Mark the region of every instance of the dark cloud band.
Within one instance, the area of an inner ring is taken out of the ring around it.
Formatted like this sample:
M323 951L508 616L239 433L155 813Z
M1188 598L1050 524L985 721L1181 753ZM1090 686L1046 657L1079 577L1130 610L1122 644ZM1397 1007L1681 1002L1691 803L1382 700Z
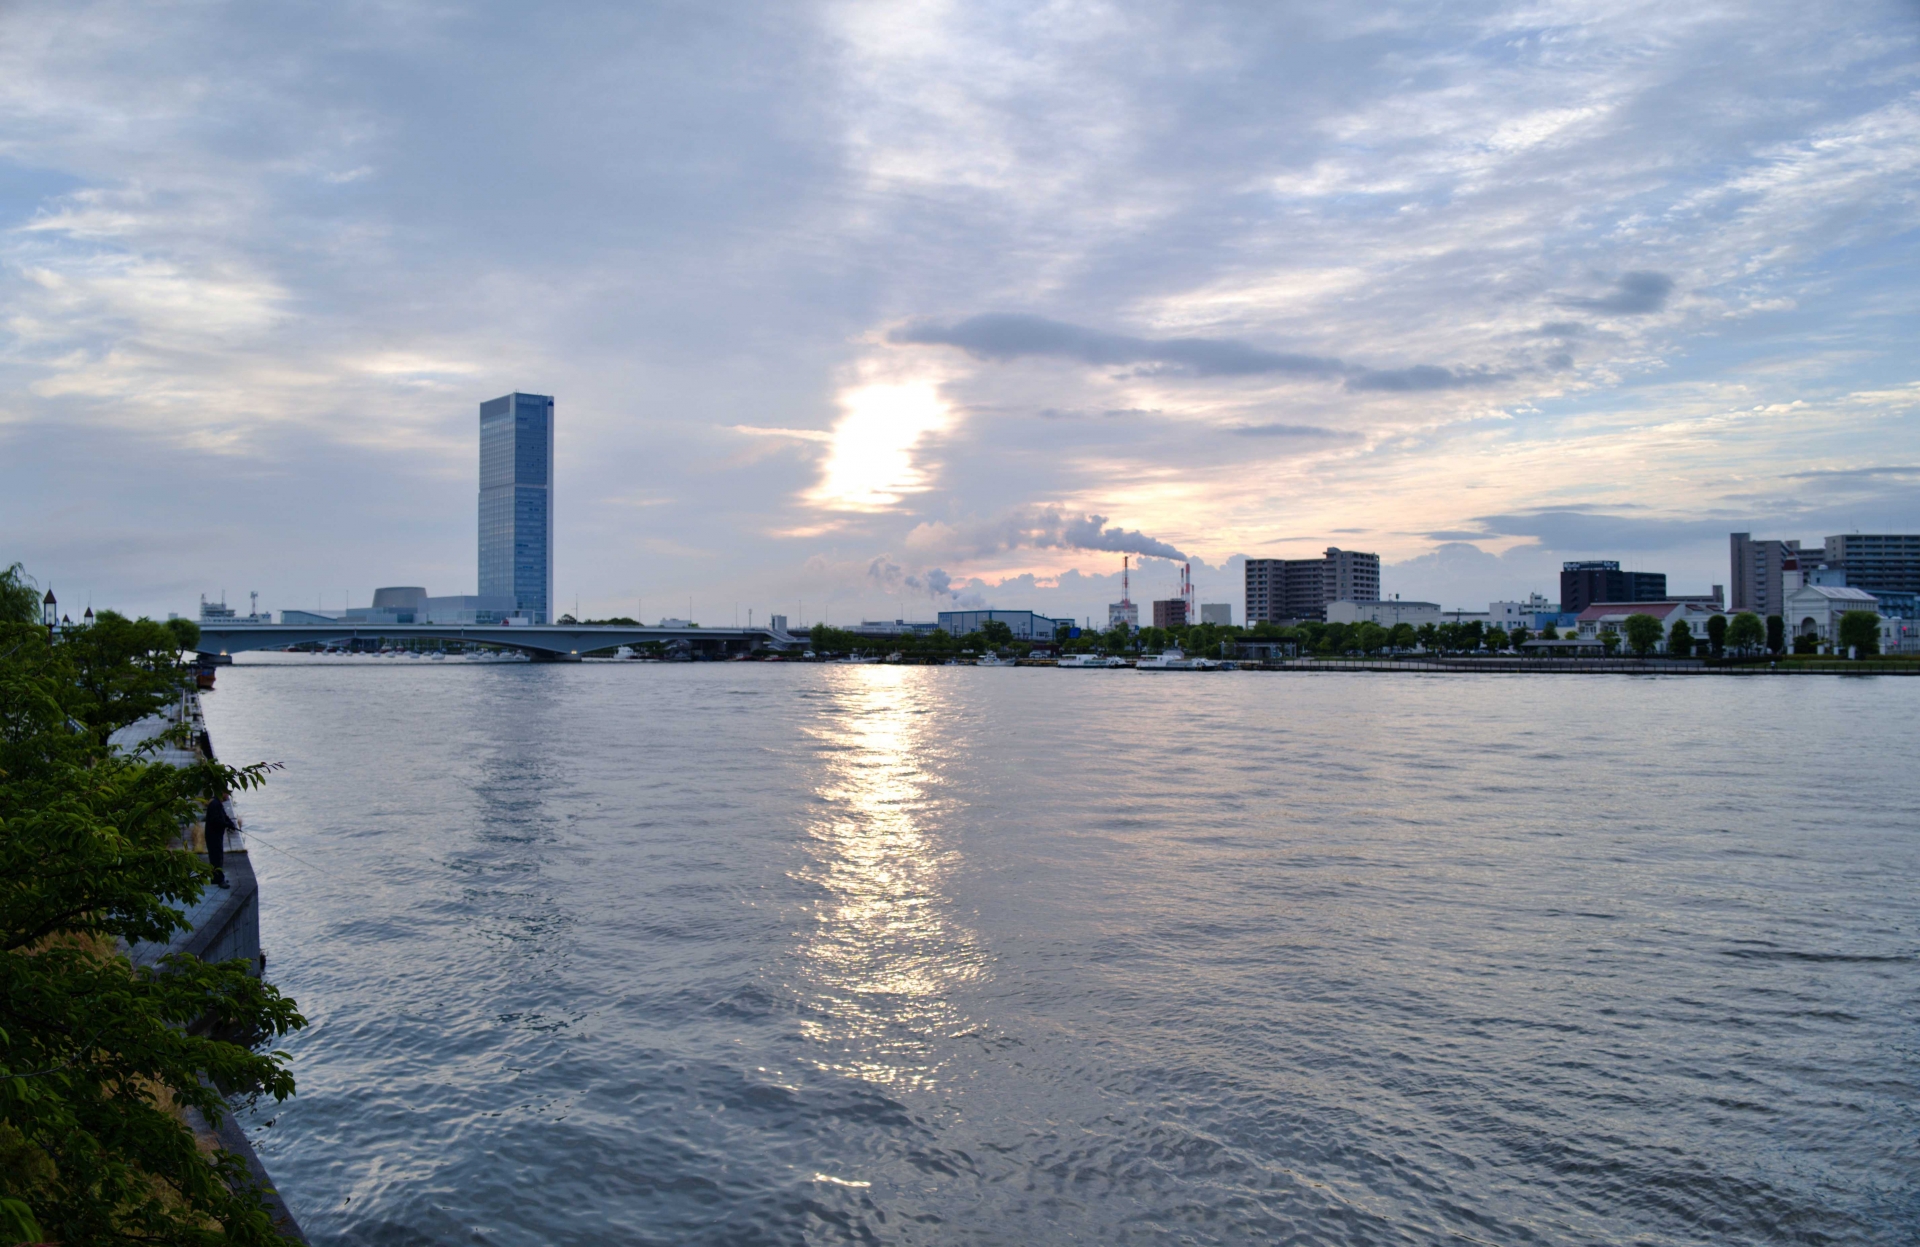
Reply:
M1429 364L1384 371L1353 365L1336 358L1271 351L1232 339L1192 338L1154 339L1109 333L1029 314L986 313L955 322L917 321L892 331L888 340L896 344L951 345L983 360L1006 361L1029 356L1064 358L1098 366L1133 366L1197 377L1227 377L1285 375L1342 380L1351 391L1418 392L1486 386L1508 379L1508 374L1482 370L1454 370Z

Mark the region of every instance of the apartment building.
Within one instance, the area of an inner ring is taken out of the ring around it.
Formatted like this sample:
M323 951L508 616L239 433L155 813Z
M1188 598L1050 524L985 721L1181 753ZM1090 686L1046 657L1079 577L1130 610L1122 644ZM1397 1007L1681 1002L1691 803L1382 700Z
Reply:
M1380 563L1378 554L1329 547L1319 559L1248 559L1245 572L1246 618L1248 624L1302 620L1326 620L1328 605L1335 601L1377 601L1380 597Z

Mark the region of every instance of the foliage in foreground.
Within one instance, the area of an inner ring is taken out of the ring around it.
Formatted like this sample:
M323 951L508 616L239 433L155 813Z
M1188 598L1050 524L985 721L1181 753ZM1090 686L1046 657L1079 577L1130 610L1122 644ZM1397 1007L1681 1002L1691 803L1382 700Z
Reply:
M171 634L161 625L106 616L92 629L74 630L52 645L40 627L0 622L0 1242L37 1238L67 1244L262 1244L280 1241L236 1157L203 1153L176 1110L192 1106L213 1122L227 1112L223 1094L287 1096L294 1090L283 1053L256 1053L243 1044L186 1033L190 1023L210 1018L214 1034L284 1035L305 1024L292 1002L248 974L244 962L213 964L172 956L162 970L132 968L118 941L163 940L183 924L166 898L189 904L200 897L212 874L197 856L172 846L199 797L219 786L238 789L257 785L265 768L237 770L209 763L185 770L109 752L106 735L178 695L185 678Z

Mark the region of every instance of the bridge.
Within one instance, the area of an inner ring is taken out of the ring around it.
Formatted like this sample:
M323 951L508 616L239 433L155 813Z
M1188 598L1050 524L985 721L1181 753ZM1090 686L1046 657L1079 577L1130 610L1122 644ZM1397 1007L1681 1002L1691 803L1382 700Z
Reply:
M398 624L343 621L333 624L298 624L294 625L201 623L200 654L227 655L253 650L280 649L299 644L378 639L458 641L519 650L538 660L568 661L617 647L686 641L698 652L719 656L750 652L756 649L805 649L805 640L767 628L722 628L601 625L504 626L500 625Z

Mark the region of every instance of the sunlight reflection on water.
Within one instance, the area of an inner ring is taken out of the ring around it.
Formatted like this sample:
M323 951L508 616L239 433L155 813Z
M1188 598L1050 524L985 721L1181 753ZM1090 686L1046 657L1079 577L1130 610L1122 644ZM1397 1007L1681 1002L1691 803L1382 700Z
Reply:
M819 744L824 767L815 792L820 812L807 824L809 862L795 877L818 890L800 957L805 1009L804 1033L823 1047L820 1066L889 1086L925 1087L937 1078L936 1040L963 1022L948 997L953 988L984 973L976 933L954 920L945 886L961 855L933 830L952 814L931 791L938 782L925 763L938 749L932 691L908 669L855 666L834 674L835 713L807 727Z

